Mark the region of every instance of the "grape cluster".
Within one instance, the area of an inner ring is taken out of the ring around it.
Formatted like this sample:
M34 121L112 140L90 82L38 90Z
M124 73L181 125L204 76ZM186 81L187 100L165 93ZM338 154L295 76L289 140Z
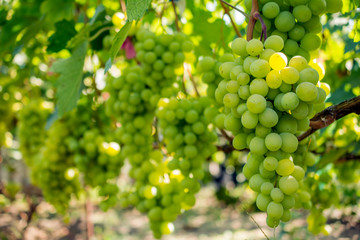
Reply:
M185 53L192 50L193 45L183 34L165 35L158 36L146 30L140 30L136 35L137 42L135 48L137 52L136 57L139 65L131 65L124 69L121 76L115 79L109 79L107 86L110 96L107 102L107 114L116 118L121 126L114 131L116 138L123 148L120 153L121 159L127 159L131 165L129 175L136 180L134 185L130 191L122 193L120 202L123 207L134 206L140 211L148 214L150 225L155 237L160 237L164 234L169 234L173 229L172 221L174 221L188 201L192 204L192 198L186 197L180 194L182 190L181 180L183 176L172 172L168 169L167 162L163 162L163 154L158 150L153 151L153 124L155 113L160 97L176 95L175 83L178 74L182 69L185 58Z
M165 101L160 104L161 106L157 113L159 120L159 125L162 131L168 152L173 154L173 158L169 163L168 167L172 170L180 170L184 176L188 176L192 175L195 179L201 179L204 177L203 166L204 161L213 153L217 150L211 143L215 141L217 137L215 133L208 128L209 122L204 113L206 108L211 104L211 100L206 97L202 97L195 100L181 99L183 100L178 100L172 97L169 101Z
M310 53L320 48L321 44L321 37L322 25L320 21L320 16L325 13L335 13L340 11L342 7L342 0L259 0L259 9L261 17L265 23L268 36L273 35L278 35L283 39L285 43L283 51L288 57L299 55L304 57L308 61L310 61ZM257 38L262 35L262 29L261 22L257 20L254 30L254 37ZM246 0L245 3L246 8L251 9L252 4L251 0Z
M248 148L250 152L247 162L242 170L249 183L250 188L259 193L256 202L258 208L268 213L267 224L271 227L276 227L280 220L287 221L291 218L290 209L294 207L295 201L294 195L298 192L300 184L305 175L306 167L315 164L315 157L308 152L305 145L300 146L295 134L308 129L309 123L309 118L313 116L318 108L324 107L324 101L326 97L326 91L319 86L319 73L309 65L305 58L298 56L292 57L289 61L285 54L280 52L284 46L282 39L277 36L271 36L263 43L256 39L248 41L240 38L235 39L232 44L232 51L239 56L235 61L223 63L218 70L224 79L219 84L215 94L217 101L224 105L223 113L219 114L215 120L218 126L222 126L233 134L234 138L232 143L234 148L240 150Z
M44 148L39 158L35 158L31 168L32 179L35 185L41 188L45 199L53 205L60 214L65 214L68 207L70 199L73 194L77 195L80 189L80 183L78 179L78 170L77 170L65 140L71 133L65 121L55 121L47 133L47 137Z
M176 79L177 75L181 75L183 71L183 64L186 59L185 54L191 51L194 47L192 42L188 40L185 34L176 32L172 35L155 35L154 33L144 29L142 29L137 32L136 37L137 42L135 43L136 57L140 64L144 73L144 80L147 86L151 88L154 93L154 96L169 97L175 94L173 86Z
M45 127L47 120L51 110L51 107L47 106L43 100L39 99L32 100L21 109L18 115L18 128L19 144L19 148L22 154L23 158L28 166L32 166L32 162L34 157L39 153L41 148L43 145L46 138L46 134Z

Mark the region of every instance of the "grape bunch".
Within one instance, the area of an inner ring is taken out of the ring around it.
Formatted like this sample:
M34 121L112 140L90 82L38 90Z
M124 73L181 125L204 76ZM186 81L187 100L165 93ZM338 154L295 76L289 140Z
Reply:
M320 16L325 13L335 13L340 11L342 7L342 0L259 0L259 7L260 15L266 26L267 35L279 35L285 42L283 52L289 57L299 55L304 57L308 61L310 61L310 55L315 51L321 47L321 37L322 25L320 20ZM254 30L254 37L257 38L262 35L262 29L261 22L257 20ZM252 6L252 0L246 0L245 3L246 8L250 10Z
M206 96L212 99L215 99L215 91L222 78L219 72L219 68L220 66L223 62L234 61L234 56L231 54L224 54L217 60L209 56L204 57L199 60L196 66L196 70L201 74L201 78L203 83L207 84Z
M78 194L80 190L80 183L78 177L79 174L74 162L69 149L65 141L64 141L71 133L65 121L60 120L53 123L47 133L47 138L43 149L39 158L34 158L31 168L31 174L33 183L41 189L45 199L53 205L59 213L64 214L68 208L71 197Z
M223 113L219 114L215 120L218 126L222 126L234 135L233 147L238 150L248 148L250 153L242 172L249 181L250 188L258 193L256 204L259 209L267 212L267 224L271 227L276 227L280 221L288 221L291 217L290 209L296 205L294 195L298 192L301 182L305 175L306 167L315 164L315 157L303 147L299 147L299 143L295 134L307 130L310 118L315 114L316 110L324 107L324 103L327 93L321 86L319 82L319 73L309 65L305 58L300 56L294 56L289 60L281 51L285 44L279 36L271 36L263 43L255 38L249 41L239 38L234 40L231 47L234 53L239 56L235 61L223 63L218 70L224 79L219 84L215 94L216 100L224 105Z
M46 137L45 124L46 126L47 119L51 111L51 106L47 106L47 103L40 99L33 99L27 104L19 111L18 118L19 123L18 124L19 148L22 154L23 158L28 166L32 166L33 158L38 155L39 152L45 141Z
M204 113L207 107L211 104L211 100L205 96L198 99L184 99L178 100L174 98L164 100L160 105L161 106L157 112L157 116L159 119L159 126L162 132L167 147L167 151L173 155L173 159L169 163L168 167L172 170L180 170L183 175L188 177L193 176L194 179L200 180L204 177L203 162L216 151L215 146L211 144L218 138L215 133L209 129L209 122Z
M146 85L150 87L154 93L163 97L170 97L176 93L173 86L177 76L182 74L183 70L183 64L186 59L186 53L191 52L194 46L192 42L188 40L185 34L177 32L172 35L167 34L159 36L145 29L142 29L137 32L136 37L137 42L135 43L136 57L142 68L144 75L143 75Z

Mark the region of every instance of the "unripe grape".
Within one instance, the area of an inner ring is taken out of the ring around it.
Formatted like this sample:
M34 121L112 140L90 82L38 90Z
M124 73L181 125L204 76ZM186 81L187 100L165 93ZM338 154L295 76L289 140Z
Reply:
M268 217L274 219L280 219L282 217L283 213L283 206L279 203L277 203L273 201L268 204L267 211Z
M247 53L251 56L256 56L260 54L263 50L263 44L260 40L256 39L252 39L247 43L246 48Z
M264 45L266 49L271 49L275 51L275 52L279 52L283 49L284 45L284 41L283 40L280 36L275 35L271 35L273 36L270 36L265 40Z

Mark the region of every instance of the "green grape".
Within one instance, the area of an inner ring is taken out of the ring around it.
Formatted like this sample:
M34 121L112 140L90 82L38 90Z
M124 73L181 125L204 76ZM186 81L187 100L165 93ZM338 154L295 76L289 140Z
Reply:
M251 56L256 56L260 54L263 50L263 44L260 40L254 39L253 39L248 42L247 41L246 49L247 53Z
M241 118L241 124L246 128L250 129L254 129L258 123L259 119L258 115L253 113L248 110L249 111L244 112L244 113Z
M294 40L295 41L299 41L303 38L305 34L305 30L304 27L298 24L297 24L292 28L294 29L290 30L288 34L290 39Z
M293 14L295 18L298 22L306 22L311 19L312 15L312 10L311 12L310 8L305 5L299 5L293 8Z
M294 207L295 205L295 201L294 197L289 195L285 195L283 201L280 203L283 205L284 209L290 209Z
M265 80L263 79L254 79L250 84L250 85L249 89L251 94L258 94L264 97L266 96L269 90L269 88Z
M343 5L343 1L341 0L326 0L326 12L329 13L336 13L340 11L341 11Z
M241 134L237 134L234 138L232 143L235 149L240 150L247 148L247 142L246 144L247 134L243 133L239 133Z
M281 150L285 152L290 153L295 152L298 146L298 141L295 135L291 133L285 132L281 133L280 134L280 135L282 139L283 144L282 145Z
M239 73L237 77L237 81L241 86L243 85L247 85L250 81L250 76L246 73L243 72Z
M295 25L295 19L293 15L290 12L286 11L282 11L275 19L275 28L282 32L289 32Z
M248 56L247 49L246 51L247 41L245 39L241 38L237 38L232 42L231 47L234 53L242 57L244 57Z
M306 30L311 33L320 33L322 30L322 25L320 21L320 17L318 15L314 15L314 12L313 15L310 20L302 24L302 25L305 29Z
M276 171L280 176L286 176L291 174L294 170L294 163L289 159L283 159L279 161L277 166ZM284 144L286 144L285 142Z
M289 39L287 40L286 41L284 47L284 52L288 55L296 55L297 51L298 51L299 47L298 43L295 40Z
M250 66L250 72L254 77L258 78L262 78L266 77L266 76L270 71L270 67L269 63L265 60L260 59L256 59Z
M261 193L264 195L270 195L271 192L274 187L272 183L268 182L264 182L261 186ZM264 209L263 211L265 211Z
M271 68L275 70L280 70L286 67L287 63L287 59L286 55L280 52L277 52L270 57L269 62Z
M317 71L315 69L311 68L307 68L300 71L300 74L299 83L305 82L309 82L315 85L318 83L319 79L319 75Z
M259 175L261 174L256 174L252 176L249 181L249 185L251 189L257 192L260 192L260 189L263 183L267 182L268 181Z
M230 131L235 132L239 131L241 129L242 125L240 120L232 115L233 114L230 114L226 116L224 123L224 127Z
M272 35L265 40L264 45L266 49L271 49L277 52L281 51L282 50L284 46L284 42L282 38L281 37L276 35Z
M305 174L305 172L303 168L299 166L295 165L294 170L291 175L299 182L304 178Z
M324 0L310 0L308 4L309 7L314 15L319 15L325 12L326 8L326 1Z
M257 206L259 210L264 211L266 211L268 206L271 201L271 198L267 195L261 193L257 196L256 201L256 206Z
M268 127L270 128L275 126L278 122L278 118L279 119L277 114L274 110L270 108L266 108L261 114L259 114L258 120L263 126Z
M232 93L229 93L225 94L225 95L223 99L224 106L230 108L236 107L239 103L240 102L240 98L239 98L238 94Z
M267 74L266 78L266 82L270 89L276 89L280 87L282 83L282 81L280 77L280 71L278 70L272 70Z
M253 113L257 114L263 112L266 108L266 101L264 97L258 94L252 94L247 100L246 105L248 110Z
M273 19L274 18L280 13L280 9L278 4L274 2L269 2L263 5L262 12L265 17L269 19ZM279 49L278 51L280 51Z
M318 97L318 91L315 85L311 83L307 82L301 82L296 88L296 93L300 100L307 102L310 102L316 100Z
M300 72L305 69L308 68L307 60L304 57L300 56L295 56L290 59L289 64L290 67L294 67L296 69ZM301 79L301 74L300 77ZM301 80L300 81L301 83Z
M265 169L269 171L273 171L276 170L276 169L278 165L278 160L274 157L273 157L270 156L265 158L263 164Z
M299 103L297 107L291 111L291 115L295 118L299 120L305 119L308 115L309 113L309 109L307 104L301 101L299 101ZM300 130L300 127L299 128Z
M220 65L222 66L220 66L219 71L220 75L226 79L230 79L230 73L232 69L232 68L236 66L236 64L232 62L226 62Z
M270 194L271 198L274 202L279 203L284 199L284 195L282 191L278 188L273 188Z
M285 83L289 84L293 84L299 81L300 75L296 68L290 67L284 67L280 72L280 79Z
M265 140L262 138L258 137L254 137L250 142L249 147L250 151L254 153L255 154L259 155L263 155L268 151L265 145Z
M265 144L269 151L276 151L280 149L282 145L282 139L280 135L276 133L270 133L266 136L265 140ZM272 170L266 169L270 171Z
M288 37L286 32L282 32L276 29L277 30L274 30L271 34L271 36L280 36L282 39L284 43L286 41Z
M268 217L274 219L280 219L283 214L284 209L283 208L282 204L281 204L273 201L268 204L267 211Z
M295 193L298 189L299 188L299 184L296 179L292 176L284 176L280 178L279 183L279 187L284 194L291 195Z
M250 67L252 63L256 60L257 60L257 58L252 56L249 56L245 58L243 64L244 71L249 74L250 74Z
M288 92L284 94L281 100L281 105L283 109L288 110L293 110L297 108L299 104L299 100L297 96L294 92Z
M303 38L302 38L300 43L300 47L307 51L313 51L317 49L321 46L321 40L319 36L314 33L306 33Z

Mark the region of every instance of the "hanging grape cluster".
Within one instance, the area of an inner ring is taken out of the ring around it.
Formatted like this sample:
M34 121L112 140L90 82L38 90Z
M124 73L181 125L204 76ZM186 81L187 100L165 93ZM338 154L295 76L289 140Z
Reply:
M232 44L232 51L239 56L235 61L223 63L218 70L224 79L220 82L216 91L216 99L224 105L223 113L217 117L217 121L223 121L223 127L234 135L233 144L234 148L240 150L248 148L250 152L247 162L243 169L243 173L249 180L249 187L258 193L256 204L259 209L268 213L267 224L271 227L276 227L280 220L287 221L291 218L290 210L295 204L294 194L298 192L301 182L305 175L306 167L315 164L314 156L299 146L296 134L307 129L309 125L309 118L315 114L314 105L323 104L326 97L326 91L319 87L319 75L317 71L308 65L306 59L300 56L294 56L289 60L281 51L285 45L279 36L270 36L263 44L260 40L254 39L248 41L239 38L234 40ZM270 48L274 53L265 50ZM309 202L310 198L305 198Z

